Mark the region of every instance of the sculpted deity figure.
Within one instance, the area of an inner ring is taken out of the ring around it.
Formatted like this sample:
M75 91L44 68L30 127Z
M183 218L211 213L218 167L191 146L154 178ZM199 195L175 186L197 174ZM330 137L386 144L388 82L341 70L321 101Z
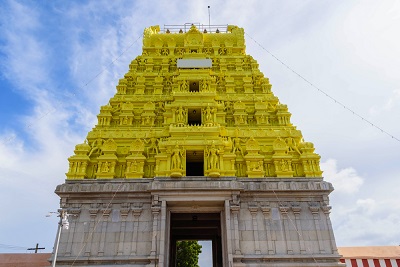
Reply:
M158 139L153 136L149 140L145 140L145 143L150 143L150 144L147 150L147 154L149 155L151 153L156 154L160 153L158 151L158 145L157 147Z
M288 166L288 162L282 159L281 162L281 171L288 171L289 170Z
M265 123L265 116L263 113L260 118L260 123Z
M202 90L203 92L207 92L208 90L208 84L207 80L203 80L202 83Z
M91 149L88 156L90 157L92 153L97 152L95 151L101 152L101 151L104 141L102 138L98 138L94 141L93 142L91 146Z
M289 153L291 151L295 151L299 154L301 154L301 153L298 148L296 144L296 141L291 137L285 139L285 140L287 144Z
M129 162L126 167L126 171L127 173L132 172L137 172L138 170L138 164L136 160L132 161L134 162Z
M183 109L181 105L176 112L177 114L177 122L179 123L183 123L185 122L186 114L186 110Z
M184 149L179 148L178 144L176 144L174 149L172 151L172 156L171 169L182 169L182 157L184 157Z
M215 112L215 108L210 108L210 106L206 106L208 107L203 111L204 119L204 123L212 123L214 121L213 118L213 113Z
M185 80L183 80L181 86L181 91L184 92L188 90L188 82Z
M244 118L243 114L242 116L241 114L239 117L239 123L243 124L244 122L245 124Z
M251 171L261 171L262 170L262 166L263 162L262 161L258 161L254 166L253 170Z
M230 101L226 101L224 104L224 111L230 111L228 112L232 111L233 107L233 103Z
M217 169L219 164L218 165L219 157L219 149L216 148L214 143L213 141L211 148L207 148L206 151L206 155L208 158L208 168L211 169Z
M145 124L148 125L151 123L151 120L149 116L148 115L145 119Z
M131 164L131 171L133 172L137 172L138 162L137 164L136 160L135 160L129 164Z
M232 153L236 153L238 150L243 157L244 153L243 148L242 149L241 142L242 142L241 138L237 137L236 136L233 140L233 148Z
M119 103L113 107L112 110L112 114L116 113L121 111L121 104Z
M272 102L267 102L267 110L271 112L271 111L275 111L277 107L277 104L271 103Z
M103 172L109 172L110 164L109 162L107 162L103 163L102 173Z
M212 119L212 114L210 106L207 106L207 107L205 111L205 116L206 122L211 121Z
M233 145L231 137L228 136L227 139L225 136L224 141L225 148L229 150L230 152L233 148Z

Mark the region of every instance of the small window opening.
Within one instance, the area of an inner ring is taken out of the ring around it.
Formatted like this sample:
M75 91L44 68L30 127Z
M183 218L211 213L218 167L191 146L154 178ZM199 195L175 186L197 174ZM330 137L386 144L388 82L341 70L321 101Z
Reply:
M186 176L204 176L204 152L202 151L187 151L186 154Z
M188 124L193 126L196 125L201 125L201 109L199 108L189 108L188 111Z
M192 92L199 92L199 82L197 81L192 81L190 82L189 91Z

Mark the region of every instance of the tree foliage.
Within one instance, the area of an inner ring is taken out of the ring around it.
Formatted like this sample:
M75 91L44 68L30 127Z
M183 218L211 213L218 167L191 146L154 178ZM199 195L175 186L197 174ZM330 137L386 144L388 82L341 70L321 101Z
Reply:
M177 251L176 258L177 267L199 267L198 262L201 251L202 246L195 240L185 240L183 241L177 241L176 246Z

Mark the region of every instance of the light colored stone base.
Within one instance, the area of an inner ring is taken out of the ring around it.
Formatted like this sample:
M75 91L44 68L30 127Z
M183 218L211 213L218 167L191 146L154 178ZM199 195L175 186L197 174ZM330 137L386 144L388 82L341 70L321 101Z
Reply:
M340 266L339 259L329 216L330 208L327 196L333 189L330 183L325 182L321 179L285 178L274 179L266 178L239 179L234 177L217 178L197 177L136 179L132 180L121 179L107 180L89 180L69 181L57 187L56 192L61 198L61 208L75 216L70 216L70 230L62 230L57 261L57 266L70 266L74 261L74 266L168 266L169 258L170 213L221 213L222 250L223 266L274 266L278 267L289 266Z

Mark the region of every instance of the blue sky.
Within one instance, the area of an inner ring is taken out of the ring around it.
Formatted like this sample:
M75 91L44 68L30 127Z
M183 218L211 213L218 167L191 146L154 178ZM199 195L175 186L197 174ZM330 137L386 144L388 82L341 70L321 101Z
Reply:
M292 122L301 130L306 141L313 142L320 156L325 179L333 183L336 190L331 194L332 220L338 246L377 245L399 245L400 197L398 193L400 186L399 142L373 127L316 90L280 63L254 42L252 38L316 86L365 118L400 139L400 45L400 5L398 1L137 1L53 1L0 1L0 200L3 204L0 208L0 252L22 252L38 243L50 251L53 245L58 218L45 218L48 211L57 211L59 200L53 192L57 184L63 184L68 165L67 158L72 155L74 146L84 140L88 131L95 125L100 106L106 104L115 91L118 80L127 72L129 63L141 52L141 36L144 28L152 25L179 24L190 22L208 23L207 5L211 5L211 24L237 24L245 29L247 52L257 60L264 75L270 78L273 91L293 115Z

